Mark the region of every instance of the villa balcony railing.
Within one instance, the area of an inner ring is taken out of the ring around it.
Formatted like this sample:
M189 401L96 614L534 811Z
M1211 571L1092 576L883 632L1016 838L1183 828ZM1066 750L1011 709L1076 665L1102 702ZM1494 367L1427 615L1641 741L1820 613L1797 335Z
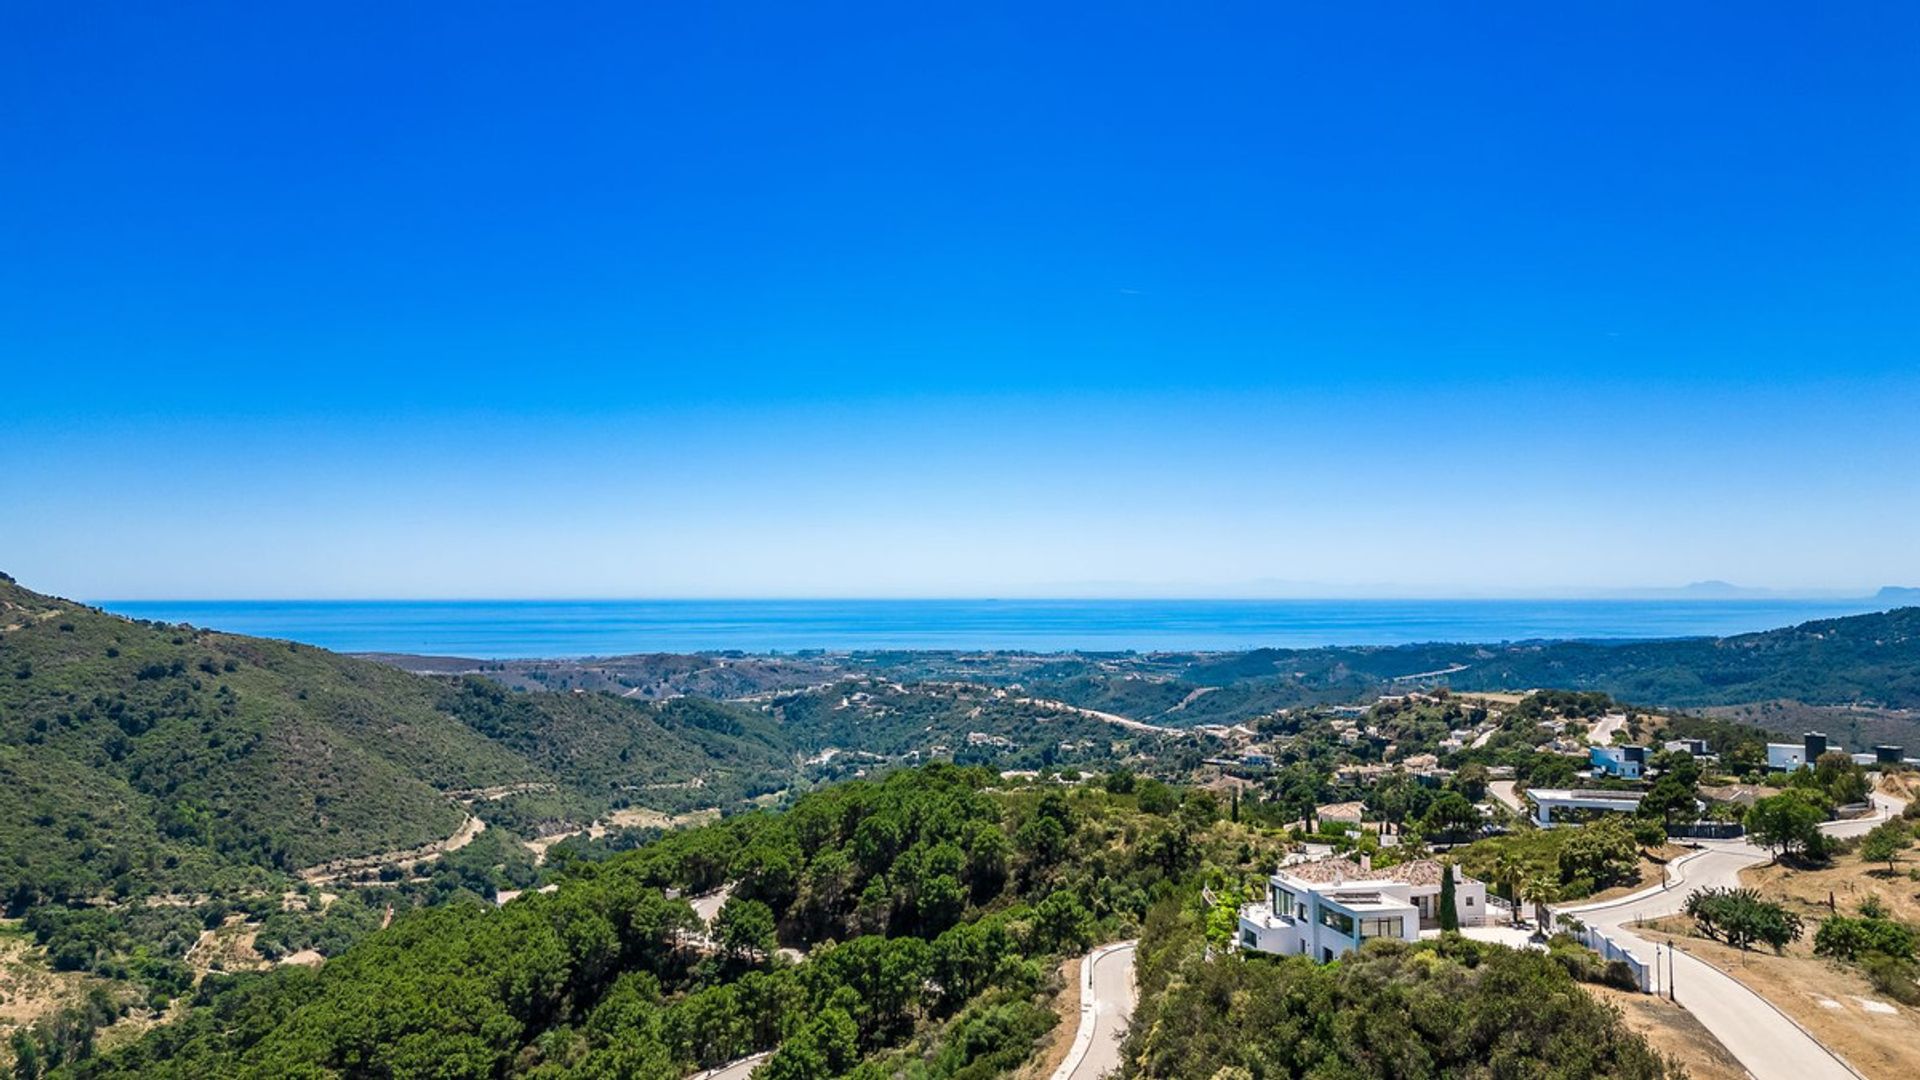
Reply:
M1283 929L1297 926L1297 921L1288 915L1277 913L1267 903L1257 903L1243 906L1238 914L1242 921L1264 929Z

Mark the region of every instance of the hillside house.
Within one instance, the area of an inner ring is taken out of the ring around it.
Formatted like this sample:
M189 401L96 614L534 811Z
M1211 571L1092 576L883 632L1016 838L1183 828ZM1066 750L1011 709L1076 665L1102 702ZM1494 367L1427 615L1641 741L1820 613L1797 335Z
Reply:
M1342 857L1284 863L1270 878L1266 901L1245 905L1239 913L1236 942L1239 947L1258 952L1310 956L1323 962L1333 960L1372 938L1388 937L1417 942L1421 929L1437 927L1442 864L1434 860L1419 860L1374 870L1364 857L1358 862ZM1454 868L1456 908L1462 926L1485 924L1487 916L1485 885Z

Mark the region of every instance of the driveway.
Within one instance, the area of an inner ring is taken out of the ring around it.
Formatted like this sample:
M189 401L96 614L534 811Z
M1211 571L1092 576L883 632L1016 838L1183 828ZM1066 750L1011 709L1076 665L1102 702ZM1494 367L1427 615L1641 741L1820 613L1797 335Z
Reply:
M1525 815L1527 811L1523 801L1516 793L1515 788L1516 782L1511 780L1495 780L1488 783L1488 791L1497 800L1515 813Z

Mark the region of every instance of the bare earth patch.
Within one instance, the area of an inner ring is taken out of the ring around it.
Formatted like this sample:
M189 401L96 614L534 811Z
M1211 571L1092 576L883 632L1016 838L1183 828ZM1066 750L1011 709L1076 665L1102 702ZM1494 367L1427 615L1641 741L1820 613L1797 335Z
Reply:
M1656 1051L1679 1061L1693 1080L1744 1080L1748 1073L1723 1045L1685 1008L1659 997L1588 984L1585 989L1595 997L1619 1008L1628 1027L1645 1037Z
M706 808L675 815L651 809L634 807L613 811L606 817L586 827L566 830L523 841L523 846L533 854L536 864L543 864L551 847L568 838L583 835L596 840L616 828L640 828L653 827L669 829L705 824L718 819L721 814L719 808Z
M101 982L82 973L52 971L44 955L16 925L11 924L0 935L0 1036L17 1027L23 1027L64 1006L81 1001L90 986Z
M637 807L612 811L606 818L606 825L615 828L633 828L656 827L666 829L704 824L719 818L721 812L716 808L701 809L676 815L670 815L660 811Z
M111 992L120 991L120 985L86 973L52 971L43 951L32 944L15 920L0 920L0 1064L11 1076L12 1055L8 1041L11 1034L67 1006L79 1004L94 987L105 987ZM163 1020L176 1015L184 1006L185 998L177 1000L168 1014L159 1014L137 1004L123 1018L98 1032L97 1045L104 1052L130 1041Z
M1057 987L1052 1003L1057 1022L1053 1029L1041 1037L1031 1058L1012 1074L1012 1080L1048 1080L1065 1060L1078 1030L1080 1007L1080 989L1079 966L1082 958L1074 957L1061 962L1052 979Z

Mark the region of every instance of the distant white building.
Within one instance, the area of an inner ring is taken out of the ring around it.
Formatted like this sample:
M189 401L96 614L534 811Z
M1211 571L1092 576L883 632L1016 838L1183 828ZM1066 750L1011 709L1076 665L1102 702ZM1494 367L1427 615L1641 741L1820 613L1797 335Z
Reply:
M1323 962L1333 960L1370 939L1385 937L1417 942L1422 926L1437 926L1442 864L1433 860L1418 860L1375 871L1363 859L1360 863L1341 857L1286 863L1271 876L1266 902L1245 905L1239 913L1237 943L1244 949L1277 954L1310 956ZM1456 909L1461 926L1484 925L1487 915L1485 884L1464 875L1456 866L1454 872Z
M1800 768L1813 765L1821 754L1838 747L1829 745L1827 737L1823 732L1806 732L1801 743L1767 743L1767 764L1769 769L1777 771L1794 771Z
M1631 791L1545 789L1528 788L1524 796L1534 807L1534 823L1542 827L1551 827L1556 824L1566 824L1568 819L1582 817L1595 813L1615 812L1632 814L1638 810L1645 793Z

